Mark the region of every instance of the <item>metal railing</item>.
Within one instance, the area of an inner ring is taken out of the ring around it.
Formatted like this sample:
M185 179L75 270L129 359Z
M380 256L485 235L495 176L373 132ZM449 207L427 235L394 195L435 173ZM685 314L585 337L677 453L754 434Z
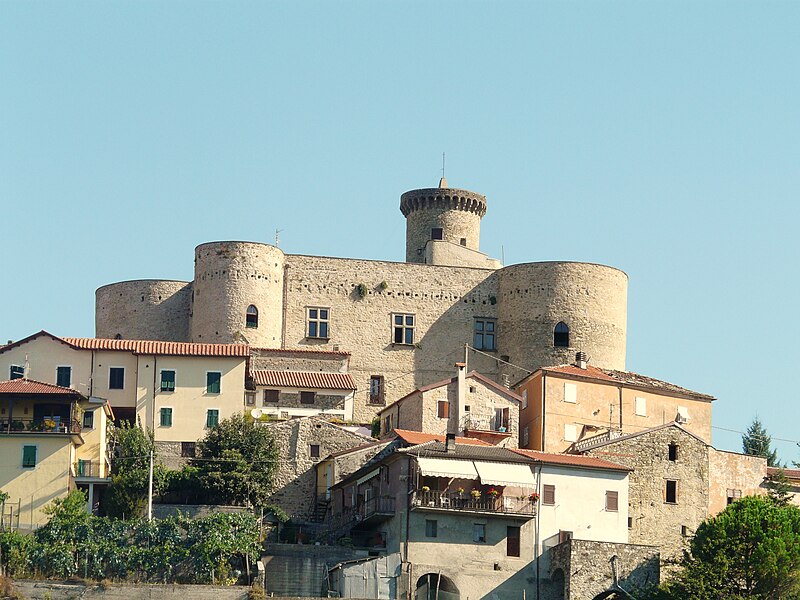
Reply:
M395 497L383 496L381 497L374 497L367 500L364 503L360 508L359 512L362 518L366 519L375 515L394 515L395 511Z
M574 443L574 449L577 451L584 451L592 448L598 445L620 437L623 435L622 431L618 429L611 429L607 431L589 438L586 438Z
M81 433L81 424L76 420L69 422L50 419L43 419L21 418L12 417L11 419L0 419L0 434L17 434L32 433L36 434L47 433Z
M510 423L504 424L495 417L489 417L483 418L470 415L465 415L461 420L460 428L464 430L489 431L510 434L511 430Z
M531 500L529 496L491 495L483 492L480 496L474 495L469 490L463 493L451 492L417 491L412 498L412 505L416 507L461 511L518 514L531 515L535 514L536 502Z
M84 460L79 460L73 465L74 469L74 477L100 477L100 462Z

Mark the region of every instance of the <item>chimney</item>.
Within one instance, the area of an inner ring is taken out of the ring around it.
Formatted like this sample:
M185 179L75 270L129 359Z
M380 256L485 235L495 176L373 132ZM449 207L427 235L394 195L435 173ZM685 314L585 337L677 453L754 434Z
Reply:
M455 412L451 406L450 409L450 415L456 415L457 420L455 430L458 431L461 427L466 414L464 410L466 395L466 363L460 362L454 364L457 369L456 405Z
M447 433L446 436L445 448L446 452L454 452L456 445L456 434L452 433Z
M588 361L587 354L582 351L576 353L575 360L575 366L582 369L586 370Z

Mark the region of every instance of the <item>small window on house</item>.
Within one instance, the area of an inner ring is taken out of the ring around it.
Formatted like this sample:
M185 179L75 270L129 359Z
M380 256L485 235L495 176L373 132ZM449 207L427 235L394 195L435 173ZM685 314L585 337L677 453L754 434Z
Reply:
M69 366L58 366L56 373L56 385L67 388L71 386L71 374L72 368Z
M393 316L393 343L397 344L414 345L415 319L415 314L395 313Z
M555 505L555 492L556 490L555 485L543 484L542 505Z
M437 414L438 418L449 418L449 401L438 401Z
M509 425L510 411L507 407L505 408L495 408L495 416L493 426L494 424L493 430L500 432L507 432L509 429Z
M124 375L125 369L122 367L109 367L109 389L124 389Z
M514 557L520 557L520 526L507 526L507 556Z
M329 318L330 308L310 307L307 310L307 337L312 338L329 339Z
M211 428L216 427L219 423L219 409L208 409L207 412L206 427Z
M83 414L82 428L87 429L94 429L94 410L85 410Z
M256 395L255 392L245 392L245 402L246 406L254 406L255 404L255 399Z
M24 378L25 371L23 366L17 365L10 365L10 370L9 379L12 380Z
M475 386L469 386L469 392L472 393L476 393L477 389L477 387Z
M369 398L369 404L384 404L384 377L380 375L373 375L370 377Z
M160 410L160 425L163 427L172 427L172 408L166 407L162 407Z
M161 391L165 392L170 391L170 392L175 390L175 383L176 375L174 370L161 370L161 376L160 385Z
M258 310L255 305L251 305L247 308L246 315L246 328L258 328Z
M606 491L606 499L605 510L611 512L618 512L618 491Z
M646 403L646 398L642 397L635 397L635 414L638 416L647 416Z
M569 347L569 328L564 322L560 322L554 327L554 332L553 343L554 347Z
M571 403L577 403L577 388L576 384L570 383L564 383L564 402Z
M577 441L577 426L574 424L564 424L564 441L573 442Z
M438 524L437 520L426 520L426 531L425 535L429 538L436 538L438 535Z
M313 458L320 458L320 445L318 444L311 444L310 447L310 457Z
M481 350L488 350L492 351L496 350L496 320L480 318L474 321L474 348Z
M471 410L471 409L470 405L465 405L464 407L464 411L466 412L470 412Z
M22 468L35 468L37 461L37 447L34 445L23 445Z
M528 390L524 389L521 394L522 402L521 407L522 409L526 409L528 405Z
M196 453L196 442L181 442L181 457L185 457L190 458L195 457Z
M632 529L633 527L633 517L628 517L627 520L627 525L628 529Z
M678 455L678 445L674 443L670 443L668 447L668 457L669 461L676 462Z
M384 418L384 434L387 434L391 432L393 428L393 422L392 415L389 415Z
M263 392L263 405L278 403L279 399L279 390L273 389L265 389Z
M742 491L737 489L727 489L727 504L729 505L742 497Z
M212 394L219 394L221 390L221 372L207 372L207 393Z
M526 425L523 427L522 434L522 444L523 448L527 448L529 444L530 440L530 432L529 427L530 426Z
M667 503L676 504L678 500L678 481L674 480L666 480L665 485L665 502Z
M485 524L475 523L473 526L473 541L477 543L486 543L486 529Z
M689 534L689 530L687 526L686 525L682 525L681 528L681 534L683 537L687 537Z
M443 228L432 228L431 231L431 239L434 240L442 240L443 238Z
M314 404L316 392L312 391L300 391L300 404Z
M463 246L467 246L467 238L462 238L464 237L460 238L460 245Z

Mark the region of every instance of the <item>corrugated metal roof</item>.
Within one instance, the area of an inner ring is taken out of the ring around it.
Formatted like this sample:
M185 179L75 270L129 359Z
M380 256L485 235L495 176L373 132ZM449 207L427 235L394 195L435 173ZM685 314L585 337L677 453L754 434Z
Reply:
M345 390L356 390L357 388L351 375L344 373L315 372L279 371L265 370L256 370L252 372L256 385L285 388L299 388Z
M34 380L22 378L0 382L0 394L7 394L22 395L26 394L39 395L45 394L52 395L69 395L79 397L84 397L81 393L76 390Z
M68 344L80 349L118 351L125 351L145 355L201 356L232 357L250 357L250 346L242 344L217 344L174 342L150 340L138 340L91 338L74 338L66 337L61 339Z
M394 429L394 433L408 444L415 445L421 444L434 441L443 443L445 440L445 435L437 434L433 434L401 429ZM490 446L492 445L478 439L465 437L456 437L456 444L462 444L484 446Z

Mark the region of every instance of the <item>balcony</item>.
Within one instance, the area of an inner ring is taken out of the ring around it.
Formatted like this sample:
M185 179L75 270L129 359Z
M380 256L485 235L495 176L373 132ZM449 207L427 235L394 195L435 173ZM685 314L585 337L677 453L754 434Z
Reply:
M389 519L395 515L395 497L384 496L382 497L374 497L364 501L363 505L359 506L357 513L359 521L365 524L375 523Z
M10 420L6 418L0 420L0 434L81 434L81 424L76 420L71 421L56 419L43 419L21 418L14 417Z
M536 513L536 502L531 500L529 495L516 496L512 495L482 493L478 494L471 491L466 491L462 493L452 492L419 491L414 494L411 507L425 510L442 511L452 511L478 513L488 515L502 515L525 518L532 518Z
M73 464L73 472L75 478L100 478L100 463L96 461L80 460Z

